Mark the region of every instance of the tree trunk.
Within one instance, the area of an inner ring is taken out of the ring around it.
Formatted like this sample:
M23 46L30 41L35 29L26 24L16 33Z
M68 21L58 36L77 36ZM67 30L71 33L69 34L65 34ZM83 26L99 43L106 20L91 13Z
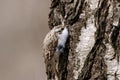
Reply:
M51 9L49 16L49 28L52 30L47 34L43 44L44 55L45 59L47 78L49 80L120 80L120 1L118 0L50 0L52 1L50 9ZM66 25L69 31L69 36L66 45L64 53L61 54L59 58L58 69L56 68L56 64L54 60L54 55L57 44L57 35L61 30L60 28L65 27ZM56 30L59 29L60 29L60 30Z

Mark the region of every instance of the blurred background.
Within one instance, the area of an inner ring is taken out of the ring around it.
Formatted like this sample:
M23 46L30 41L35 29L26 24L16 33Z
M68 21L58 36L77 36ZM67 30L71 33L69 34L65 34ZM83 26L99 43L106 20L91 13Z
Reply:
M46 80L45 68L44 63L43 57L41 51L42 46L42 42L45 36L49 29L48 26L48 17L50 2L50 0L0 0L0 80Z

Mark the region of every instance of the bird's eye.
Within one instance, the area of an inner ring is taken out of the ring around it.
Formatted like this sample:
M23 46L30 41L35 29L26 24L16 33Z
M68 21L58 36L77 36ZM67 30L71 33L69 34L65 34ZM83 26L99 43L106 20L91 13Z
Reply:
M60 29L63 30L65 28Z

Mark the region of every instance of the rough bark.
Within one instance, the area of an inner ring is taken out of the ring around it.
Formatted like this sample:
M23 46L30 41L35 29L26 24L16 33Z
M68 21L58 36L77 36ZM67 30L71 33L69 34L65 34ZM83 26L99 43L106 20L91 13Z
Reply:
M118 0L52 0L51 6L50 8L51 10L49 16L49 28L52 30L47 34L48 36L49 34L50 38L46 37L43 44L44 44L43 51L44 49L44 54L46 67L46 71L48 78L48 80L120 80L120 1ZM55 65L56 65L54 61L54 54L57 43L57 37L56 37L59 32L66 25L69 30L69 36L68 40L66 44L65 52L64 53L60 55L59 59L60 59L58 66L58 70L56 70ZM46 45L47 42L50 45ZM58 32L57 28L58 29L60 30ZM54 35L54 36L50 36L52 35Z

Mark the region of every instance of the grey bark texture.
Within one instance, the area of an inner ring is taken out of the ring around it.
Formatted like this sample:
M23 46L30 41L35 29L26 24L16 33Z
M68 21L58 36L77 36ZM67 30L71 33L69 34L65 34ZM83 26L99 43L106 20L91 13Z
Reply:
M47 78L49 80L120 80L120 1L118 0L51 0L51 4L49 18L49 22L48 20L50 31L46 36L43 43L43 48L46 68ZM66 25L69 31L69 35L64 52L60 55L58 64L58 68L56 68L56 63L54 59L55 51L57 44L58 38L58 34L60 34L62 30Z

